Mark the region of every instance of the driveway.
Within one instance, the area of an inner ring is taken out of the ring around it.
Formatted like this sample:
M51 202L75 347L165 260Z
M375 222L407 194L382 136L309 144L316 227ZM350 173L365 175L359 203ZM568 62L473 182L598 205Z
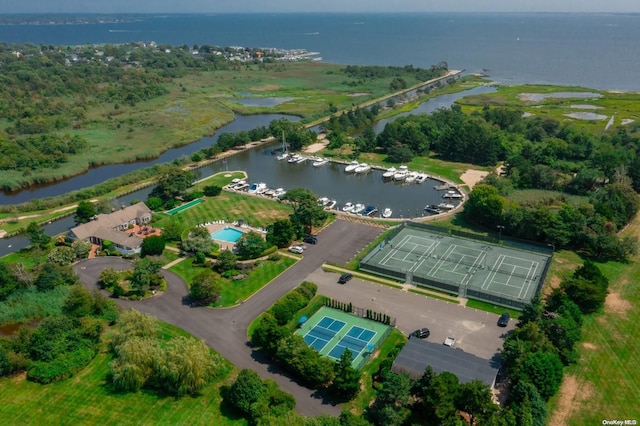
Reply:
M119 300L120 306L135 308L181 328L203 340L211 347L239 368L247 368L256 371L262 378L275 380L283 390L292 394L296 400L296 411L307 416L317 416L322 414L339 415L341 408L319 397L316 392L300 385L262 357L260 353L250 347L246 334L249 323L285 294L307 278L325 262L344 263L354 257L358 251L381 233L382 229L338 219L318 234L318 245L309 245L302 260L279 276L255 295L238 306L225 309L193 308L183 302L188 290L182 279L170 271L161 271L168 283L168 290L160 296L142 301L129 301ZM132 267L130 263L118 258L104 257L82 261L73 267L86 287L95 288L100 272L106 268L128 269Z

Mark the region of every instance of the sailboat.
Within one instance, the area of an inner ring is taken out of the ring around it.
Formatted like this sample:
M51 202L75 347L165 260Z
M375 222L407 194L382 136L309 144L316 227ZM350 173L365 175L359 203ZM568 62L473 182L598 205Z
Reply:
M287 150L285 138L284 133L284 131L283 130L282 137L282 152L276 156L277 160L282 160L287 159L289 155Z

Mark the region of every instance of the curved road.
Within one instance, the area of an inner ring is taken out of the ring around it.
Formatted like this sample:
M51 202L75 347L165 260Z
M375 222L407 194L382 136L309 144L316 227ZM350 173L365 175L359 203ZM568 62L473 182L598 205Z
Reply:
M187 289L183 279L169 271L162 271L168 283L168 290L159 297L136 302L120 300L121 306L135 308L181 328L196 336L239 368L247 368L256 371L262 378L275 380L283 390L292 394L296 400L296 410L303 415L316 416L323 414L339 415L341 408L325 400L314 391L298 384L251 347L247 338L247 329L251 321L289 291L297 286L325 262L344 264L382 232L383 229L338 219L320 233L318 245L308 245L304 258L279 276L252 297L238 306L224 309L194 308L186 304ZM117 269L132 269L131 262L118 258L103 257L79 262L73 268L87 287L95 288L101 271L109 267Z

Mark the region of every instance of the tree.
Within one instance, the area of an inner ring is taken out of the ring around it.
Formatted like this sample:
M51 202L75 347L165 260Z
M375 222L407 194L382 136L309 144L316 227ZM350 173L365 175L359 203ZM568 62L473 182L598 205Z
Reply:
M546 422L547 412L545 403L535 386L533 384L526 382L520 382L511 388L510 393L511 401L516 404L523 404L526 400L528 407L528 409L531 413L532 426L545 426Z
M371 416L376 424L383 425L402 425L406 420L410 413L408 406L411 396L410 390L411 388L410 380L408 375L390 373L385 379L380 390L378 391L375 402L371 410Z
M265 393L265 388L263 383L258 374L251 370L243 369L238 375L235 381L230 387L225 399L227 399L229 403L244 413L249 415L251 412L251 406L262 398Z
M179 241L183 232L184 228L181 222L176 219L172 217L165 225L163 230L162 235L166 241Z
M318 206L317 196L307 189L299 188L288 190L283 199L292 205L294 212L290 215L290 219L294 227L300 237L303 232L310 233L313 226L321 225L327 219L327 213L322 206Z
M236 243L236 250L238 254L241 258L256 258L260 256L265 249L266 245L265 241L261 235L253 231L244 234Z
M80 285L74 285L65 299L62 306L62 312L68 316L78 318L91 315L93 311L93 300L91 296L84 286Z
M208 384L216 371L216 364L208 347L200 340L181 336L171 339L162 352L157 368L157 374L162 389L173 395L180 396L187 394L195 394Z
M86 223L92 220L97 213L93 203L86 201L80 201L77 207L75 212L74 219L75 223L78 224Z
M187 252L194 253L202 253L206 255L210 254L214 248L214 243L209 233L205 228L199 227L194 227L189 233L189 234L182 243L182 249Z
M102 288L110 289L114 287L115 285L119 284L120 278L119 273L112 268L107 268L102 271L100 275L99 282Z
M150 195L153 196L157 196L164 200L175 198L181 195L193 184L194 176L191 172L183 170L179 167L175 166L167 166L162 172L158 178L157 185L152 191Z
M576 303L584 314L592 313L598 311L604 304L608 291L607 289L593 282L581 277L570 277L561 282L561 288L574 303Z
M152 338L129 335L127 339L119 343L114 349L116 357L109 365L112 382L115 388L121 391L127 391L131 392L136 391L142 388L152 376L155 367L158 363L158 357L160 350L156 340Z
M474 187L467 201L464 206L464 215L472 221L483 225L496 226L501 223L506 203L505 199L499 195L497 188L490 185L480 184Z
M203 188L204 195L207 196L212 197L217 196L221 193L222 189L222 187L215 185L208 185Z
M408 162L412 160L415 154L410 147L404 144L397 143L390 147L387 153L386 161L393 163L404 163Z
M237 261L237 256L230 250L222 250L217 258L216 267L220 272L224 272L236 269Z
M217 281L214 273L207 269L200 272L193 278L189 291L190 298L194 303L205 306L213 303L219 300L221 288Z
M41 269L35 284L39 291L47 291L62 285L71 285L77 282L77 278L69 266L59 266L52 263L46 263Z
M30 243L32 246L38 249L43 249L47 247L52 238L45 234L44 229L35 222L31 222L27 227L26 230Z
M356 395L360 388L360 383L361 373L352 366L353 353L348 349L346 349L334 365L334 378L331 387L331 392L342 400L350 400Z
M269 231L266 236L266 240L268 244L277 246L281 248L288 246L291 241L295 238L295 231L292 224L290 220L286 219L281 219L276 221L269 227Z
M130 279L130 289L139 296L143 296L148 292L151 285L158 281L157 274L162 265L162 263L158 261L154 261L147 258L142 258L135 262L134 270Z
M20 283L11 272L11 271L7 264L3 262L0 262L0 301L4 300L12 293L20 287Z
M144 239L141 246L141 256L144 257L148 255L150 256L159 255L163 253L165 246L165 240L163 236L153 235L145 238Z
M72 248L76 258L78 259L82 259L86 258L89 254L93 244L85 241L77 240L71 244L71 248Z
M546 401L557 392L561 383L563 375L563 365L557 353L537 351L529 355L524 361L518 375L518 381L528 381L534 385L542 398Z
M463 383L459 385L459 393L456 399L456 406L461 410L469 414L471 425L478 424L483 424L490 418L496 407L492 400L492 396L491 392L487 386L479 380L474 380L467 383Z
M158 319L148 314L144 314L132 309L130 309L123 312L120 316L118 323L111 340L111 346L115 351L122 343L135 337L154 339L159 339L162 335L162 331L159 324Z
M76 259L76 255L72 247L62 246L58 246L53 249L47 256L47 260L58 265L69 265Z

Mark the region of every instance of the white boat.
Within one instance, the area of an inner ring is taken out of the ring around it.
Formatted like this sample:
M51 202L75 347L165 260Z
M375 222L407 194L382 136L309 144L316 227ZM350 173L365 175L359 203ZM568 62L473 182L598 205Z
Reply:
M442 210L436 205L426 205L424 209L426 211L429 213L434 214L438 214L442 212Z
M319 205L323 206L327 205L330 201L330 199L326 197L322 197L317 200L318 204Z
M233 178L235 179L232 179L231 183L234 184L236 184L240 182L242 180L238 178Z
M423 183L427 178L428 180L428 175L423 173L419 173L416 179L416 183Z
M371 166L366 163L362 163L353 171L357 174L366 173L371 170Z
M289 162L287 163L297 163L300 158L302 158L301 155L297 154L294 154L290 156L289 157L287 161Z
M302 156L300 155L296 162L297 163L299 164L304 162L307 161L308 157Z
M247 192L250 193L258 193L258 190L261 190L262 192L266 191L267 187L265 183L253 183L249 188Z
M358 161L352 161L346 166L344 171L347 173L351 173L355 172L356 168L360 165Z
M416 180L418 176L418 173L416 172L410 172L408 173L407 174L405 180L406 183L414 183Z
M437 205L438 210L439 209L450 210L454 208L455 208L455 206L454 204L446 203L441 203Z
M328 161L327 159L323 158L317 158L312 164L313 167L320 167L327 163Z
M337 205L337 201L335 200L331 200L324 206L328 209L333 209Z
M260 186L256 189L255 193L259 195L262 195L266 193L266 192L270 189L266 187L266 185L262 186Z
M443 194L442 198L449 199L461 199L463 195L455 191L450 190Z
M403 181L405 180L408 173L408 167L403 165L404 166L400 166L396 173L394 175L394 180L399 181Z
M395 174L397 170L395 167L390 167L382 175L384 179L392 179Z
M343 212L351 212L354 208L355 207L351 202L347 202L342 209Z
M273 198L279 198L283 196L286 192L283 188L277 188L274 193L273 196Z
M354 214L358 214L364 211L366 207L364 204L357 203L359 204L356 204L351 212Z
M392 210L389 208L385 208L382 214L383 219L384 218L388 218L392 216Z

